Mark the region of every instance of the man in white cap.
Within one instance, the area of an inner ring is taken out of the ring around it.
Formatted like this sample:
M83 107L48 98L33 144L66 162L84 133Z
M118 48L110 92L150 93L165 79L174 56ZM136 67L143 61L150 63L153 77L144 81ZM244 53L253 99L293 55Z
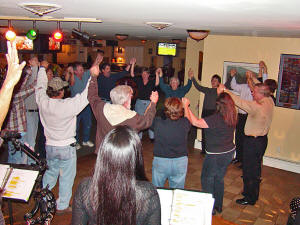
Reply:
M72 98L63 99L64 95L64 87L69 85L59 77L54 78L48 82L46 71L48 64L47 62L43 61L39 71L36 89L36 101L38 105L41 122L44 128L44 132L46 137L46 158L49 169L45 173L43 179L43 187L49 186L50 191L55 185L59 176L59 197L57 200L57 213L60 214L71 212L72 208L69 206L69 202L72 195L72 188L76 172L76 161L77 161L75 145L76 141L75 137L76 133L76 116L87 106L88 102L87 98L88 82L85 89L82 93L78 94Z

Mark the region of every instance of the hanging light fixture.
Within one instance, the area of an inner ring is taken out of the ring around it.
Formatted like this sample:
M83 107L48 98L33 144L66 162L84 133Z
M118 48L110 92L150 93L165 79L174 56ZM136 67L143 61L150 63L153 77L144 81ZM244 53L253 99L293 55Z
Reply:
M60 29L60 22L57 22L57 30L52 34L52 38L53 38L55 42L61 42L63 39L63 34Z
M194 39L194 40L198 41L202 40L208 36L209 31L205 30L187 30L188 33L190 38Z
M33 21L33 29L31 29L26 33L26 37L31 40L35 40L37 36L38 33L36 29L36 21Z
M12 21L8 20L8 29L5 34L5 38L10 41L12 41L16 38L16 34L11 26L11 22Z
M128 35L126 34L115 34L116 39L120 41L123 41L127 39L128 37Z
M143 44L145 44L147 41L148 40L142 39L141 42Z

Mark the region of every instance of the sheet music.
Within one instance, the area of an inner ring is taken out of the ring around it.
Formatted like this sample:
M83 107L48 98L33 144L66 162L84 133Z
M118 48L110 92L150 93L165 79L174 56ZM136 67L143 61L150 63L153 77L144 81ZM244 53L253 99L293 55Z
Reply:
M179 189L173 190L157 189L160 198L161 206L161 221L162 225L198 225L211 225L212 219L212 211L214 203L214 199L211 194L194 191L182 190Z
M39 173L38 171L21 169L13 169L13 170L4 189L4 193L3 197L8 198L18 199L28 201L37 177Z

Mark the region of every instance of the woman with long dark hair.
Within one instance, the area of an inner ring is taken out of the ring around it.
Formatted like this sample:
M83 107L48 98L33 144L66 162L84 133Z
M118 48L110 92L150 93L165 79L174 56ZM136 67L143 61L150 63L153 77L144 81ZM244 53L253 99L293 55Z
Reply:
M161 211L159 197L155 188L151 183L147 181L145 174L140 140L137 134L133 129L126 126L118 126L106 135L99 149L93 176L85 179L81 182L75 194L73 202L72 219L72 225L78 224L82 225L86 224L117 225L147 225L145 224L154 225L161 224Z
M234 131L237 121L237 114L234 103L229 94L225 93L221 93L216 100L216 113L207 117L198 119L198 118L194 116L189 107L189 100L183 97L183 102L186 114L187 117L194 126L201 128L206 128L207 155L206 156L203 163L201 178L202 190L212 194L215 199L213 214L217 212L221 213L222 211L224 188L224 178L227 168L234 156L235 152L235 146L233 142L233 137Z

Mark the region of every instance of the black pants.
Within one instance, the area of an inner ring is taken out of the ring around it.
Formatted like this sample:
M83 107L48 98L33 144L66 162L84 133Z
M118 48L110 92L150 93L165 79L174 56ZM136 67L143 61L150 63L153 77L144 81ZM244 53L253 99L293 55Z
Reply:
M201 118L203 118L214 114L215 112L215 110L207 110L203 109L202 111ZM206 148L205 133L205 129L202 129L202 142L201 140L202 148L202 153L204 150L205 152L207 148Z
M245 136L244 129L248 114L243 114L239 113L238 116L238 122L236 126L235 138L236 150L236 159L241 162L242 162L243 158L243 147Z
M258 200L259 194L259 188L261 179L261 167L262 159L264 155L267 146L268 140L267 135L263 136L256 137L245 136L244 142L243 163L243 177L244 189L243 193L247 201L254 203Z

